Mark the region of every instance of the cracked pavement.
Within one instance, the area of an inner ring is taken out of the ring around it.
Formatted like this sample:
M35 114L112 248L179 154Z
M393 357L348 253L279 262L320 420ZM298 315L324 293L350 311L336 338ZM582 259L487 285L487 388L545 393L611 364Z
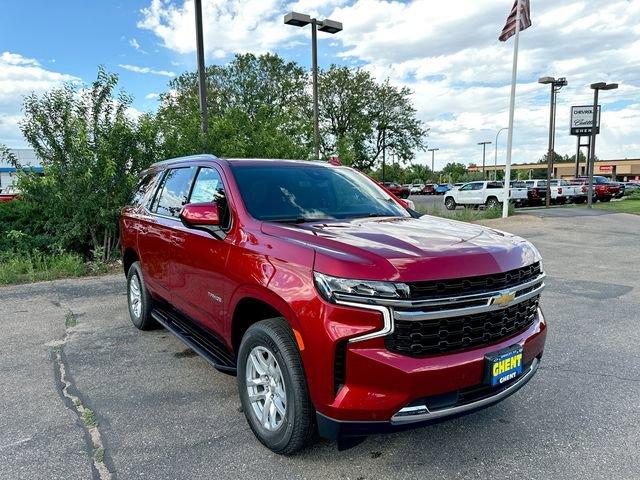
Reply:
M50 282L0 288L0 337L3 349L0 359L0 479L82 479L99 478L92 461L91 441L77 411L62 396L52 345L66 336L65 315L71 310L78 321L62 348L65 369L82 404L94 412L104 447L104 463L114 478L243 478L268 475L273 478L366 479L393 478L477 478L508 479L640 478L640 287L640 216L610 214L572 217L517 216L506 221L487 221L490 226L522 235L533 241L542 253L549 280L542 302L549 324L547 347L539 372L523 390L498 405L472 415L422 429L392 435L371 437L350 451L338 452L332 443L323 441L296 457L282 457L265 450L253 436L240 412L234 379L214 370L165 331L139 332L132 327L127 315L124 277L120 275Z

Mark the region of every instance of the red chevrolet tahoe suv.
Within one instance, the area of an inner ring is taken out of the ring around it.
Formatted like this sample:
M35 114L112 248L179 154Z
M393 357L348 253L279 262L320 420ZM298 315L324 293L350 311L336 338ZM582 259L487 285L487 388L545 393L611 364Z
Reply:
M144 172L131 204L122 210L120 226L124 270L127 276L129 314L134 325L143 331L160 323L218 369L237 376L239 395L248 424L261 442L277 453L293 453L311 442L317 434L338 441L339 448L352 445L369 433L395 431L468 413L499 402L523 386L536 373L544 348L547 327L538 303L544 279L540 255L533 245L521 238L484 227L416 214L406 209L368 177L350 168L309 161L225 159L201 155L159 162Z

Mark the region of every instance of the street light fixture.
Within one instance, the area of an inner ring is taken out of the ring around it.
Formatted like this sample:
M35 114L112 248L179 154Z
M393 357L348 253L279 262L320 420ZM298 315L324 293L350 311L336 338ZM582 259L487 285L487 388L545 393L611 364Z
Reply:
M549 141L547 159L547 191L545 203L547 208L550 208L551 192L551 187L550 183L552 175L554 153L555 139L556 100L556 95L559 90L568 84L567 80L563 77L556 79L557 78L547 76L539 78L538 83L547 85L551 85L550 113L549 134Z
M595 160L595 150L597 126L597 122L598 98L600 90L612 90L618 88L618 83L612 83L608 84L605 82L599 82L589 85L594 92L593 114L592 118L591 131L590 147L588 169L588 189L587 196L588 208L592 208L593 200L593 179Z
M439 148L431 148L426 150L430 151L432 154L432 165L431 163L432 169L431 167L432 173L432 183L435 183L435 176L434 163L434 159L435 151L439 151Z
M313 88L313 102L314 124L314 136L315 158L319 160L319 125L318 102L318 77L317 54L317 29L324 32L332 34L340 32L343 28L342 23L330 19L319 20L308 15L295 12L290 12L284 16L284 24L300 27L304 27L310 23L312 27L312 66Z
M499 129L496 135L495 144L494 168L494 181L498 180L497 179L497 162L498 142L498 137L501 132L505 130L508 130L508 126L503 128Z
M483 179L486 179L485 167L486 149L486 145L488 145L492 143L493 142L487 141L483 142L478 142L478 145L482 145L483 147L483 154L482 169Z

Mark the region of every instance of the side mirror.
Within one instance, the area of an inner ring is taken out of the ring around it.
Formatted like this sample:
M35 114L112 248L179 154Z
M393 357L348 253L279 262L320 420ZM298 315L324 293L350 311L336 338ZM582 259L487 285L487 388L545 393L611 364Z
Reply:
M218 206L213 203L192 203L184 206L180 213L180 218L186 226L196 228L196 227L219 226L220 220Z

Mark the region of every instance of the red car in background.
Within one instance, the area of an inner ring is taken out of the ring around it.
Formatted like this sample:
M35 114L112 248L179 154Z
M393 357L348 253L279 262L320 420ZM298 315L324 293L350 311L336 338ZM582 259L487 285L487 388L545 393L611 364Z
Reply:
M384 182L384 187L393 194L397 197L404 199L408 198L410 195L410 188L401 185L393 182Z
M121 242L130 318L135 327L145 331L160 323L220 371L236 375L241 408L254 435L272 451L290 455L313 441L317 433L346 447L370 433L396 431L470 413L501 401L525 385L537 371L545 346L546 322L538 305L545 278L539 253L527 240L485 227L433 217L420 217L404 208L368 177L350 168L309 161L219 159L208 154L159 162L144 172L130 204L123 209L120 220Z
M609 202L614 197L619 195L621 191L620 185L616 182L611 182L608 178L601 176L593 176L593 184L594 192L593 201ZM571 181L571 184L582 186L585 193L588 188L589 178L586 176L580 176Z
M0 203L6 203L15 200L19 198L19 192L18 192L11 187L7 187L3 189L0 189Z
M435 187L437 187L433 184L425 184L421 192L422 195L434 195L435 193Z

